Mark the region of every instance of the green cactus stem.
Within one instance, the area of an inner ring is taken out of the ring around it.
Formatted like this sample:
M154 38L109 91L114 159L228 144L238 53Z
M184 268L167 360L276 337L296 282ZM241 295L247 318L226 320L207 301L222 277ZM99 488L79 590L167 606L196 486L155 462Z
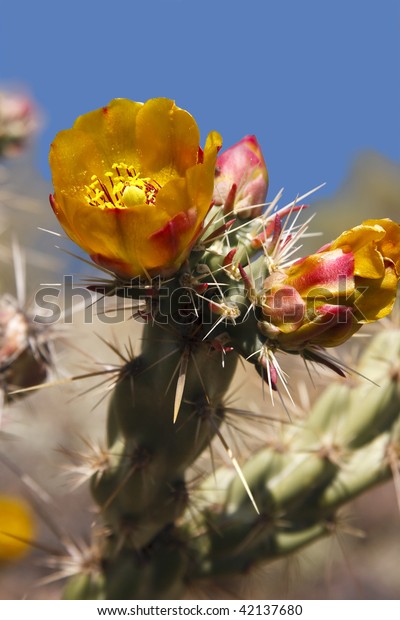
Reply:
M303 425L285 428L279 447L265 447L248 460L243 471L260 509L261 515L255 515L241 486L235 478L230 480L226 490L210 496L214 501L213 507L205 511L202 534L192 540L198 557L191 567L190 581L218 575L230 575L244 573L257 563L269 561L294 552L303 546L331 532L337 509L361 493L391 476L391 454L399 455L400 423L400 394L398 369L400 361L400 331L392 329L382 332L373 339L360 360L357 370L367 376L370 381L359 376L352 382L336 383L328 387L314 405ZM212 481L208 478L202 485L205 498ZM227 475L220 471L217 478L227 479ZM187 528L193 528L187 517Z

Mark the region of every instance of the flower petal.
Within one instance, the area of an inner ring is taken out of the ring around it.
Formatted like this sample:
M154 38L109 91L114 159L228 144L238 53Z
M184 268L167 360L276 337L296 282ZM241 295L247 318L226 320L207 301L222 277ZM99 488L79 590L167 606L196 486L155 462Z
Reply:
M381 253L377 248L375 242L372 242L358 249L355 253L354 275L366 278L375 279L383 278L385 271L385 266L383 257Z
M352 251L354 254L363 247L373 242L377 242L385 236L385 229L378 223L370 225L364 223L342 233L335 241L330 244L330 249L333 250L339 248L343 249L343 251ZM380 220L372 220L375 222L380 222Z
M211 200L214 183L214 171L217 158L217 154L222 144L221 136L217 132L213 131L208 135L204 149L203 162L201 165L194 166L187 171L186 178L188 193L191 198L191 204L196 207L199 213L199 218L203 221L211 205Z
M140 155L138 151L136 130L137 118L144 104L120 98L112 100L108 105L78 117L74 124L73 129L81 131L91 136L98 150L102 154L103 172L111 169L113 163L127 162L140 170Z
M400 225L387 218L386 219L376 220L368 220L363 224L368 225L376 225L377 223L385 230L386 234L378 243L379 249L383 256L392 260L395 266L397 274L400 275Z
M187 112L177 107L171 99L157 98L148 101L144 104L137 117L137 145L141 155L141 166L140 171L142 175L153 177L162 185L171 177L171 173L182 176L187 169L197 163L198 149L200 137L197 125L193 117Z
M92 174L102 175L104 172L104 167L103 156L99 150L93 136L79 130L70 129L62 131L57 135L51 146L49 159L52 172L52 177L56 197L61 193L72 196L78 194L83 195L85 186L91 183Z
M355 299L355 309L358 315L358 319L360 323L366 323L375 321L388 315L392 309L396 298L398 283L398 277L394 265L386 267L384 276L379 279L356 278L356 286L359 293Z

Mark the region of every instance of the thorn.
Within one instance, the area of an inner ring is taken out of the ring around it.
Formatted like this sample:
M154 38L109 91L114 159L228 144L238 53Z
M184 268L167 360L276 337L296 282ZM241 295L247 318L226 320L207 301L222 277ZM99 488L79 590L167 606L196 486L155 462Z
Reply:
M178 415L182 400L185 384L188 365L190 354L190 348L186 347L182 354L181 359L179 365L179 371L175 394L174 406L173 423L175 424L177 420Z
M259 516L260 512L256 503L253 495L250 489L239 464L231 449L223 437L218 427L212 418L211 421L220 440L237 473L250 500L255 510Z
M344 378L347 376L341 367L338 364L331 360L325 358L319 355L317 351L315 351L304 349L302 356L305 361L309 360L315 362L322 364L336 373L340 376Z
M234 219L231 219L210 233L210 235L203 240L202 241L203 245L207 245L206 246L210 244L214 241L223 236L229 231L235 221Z
M236 255L237 249L238 248L234 248L230 250L223 260L223 263L222 263L224 267L231 266L235 253Z
M269 244L268 248L269 252L273 252L279 241L282 230L282 213L277 213L273 221L273 229L272 238Z
M237 189L237 184L233 183L226 198L223 208L223 215L227 215L233 212L234 210L234 205Z
M320 350L315 351L315 349L305 349L303 352L303 358L305 351L309 352L316 353L320 359L316 360L320 363L330 368L329 364L335 364L339 368L349 373L353 373L362 378L368 381L375 386L380 387L379 384L360 372L346 364L340 360L331 355L325 350L321 348Z
M26 263L25 258L17 239L13 236L12 245L12 250L14 269L15 277L16 293L19 306L22 308L25 306L26 298Z
M40 227L38 227L38 230L45 232L49 234L51 234L60 238L66 238L61 234L51 230Z
M252 282L252 278L249 277L241 263L238 263L238 268L243 281L244 285L247 295L250 300L251 301L255 300L257 296L254 285L254 282Z

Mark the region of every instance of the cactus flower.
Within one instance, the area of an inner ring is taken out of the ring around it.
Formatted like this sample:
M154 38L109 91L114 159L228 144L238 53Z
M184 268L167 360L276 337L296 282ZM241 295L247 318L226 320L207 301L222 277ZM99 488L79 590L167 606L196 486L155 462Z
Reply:
M362 224L341 234L336 240L320 249L317 253L303 258L287 268L274 272L265 280L261 300L263 319L259 325L261 332L287 350L301 348L311 343L327 347L341 344L360 328L362 324L375 321L389 314L395 301L400 271L400 226L388 219L366 221Z
M214 204L219 205L224 205L232 210L241 218L257 217L261 214L268 190L268 173L260 147L255 136L247 136L225 151L218 157L214 193ZM251 208L254 204L255 208Z
M72 128L58 133L51 147L50 162L55 192L50 201L57 217L68 236L89 254L94 262L127 279L145 275L168 275L178 270L187 257L202 227L202 223L211 205L217 153L221 145L219 133L211 132L206 141L204 152L199 145L199 130L192 116L169 99L155 98L143 104L124 99L115 99L107 106L79 117Z
M26 553L29 548L29 542L33 540L35 527L32 512L28 505L22 499L9 495L0 495L0 563L20 558Z

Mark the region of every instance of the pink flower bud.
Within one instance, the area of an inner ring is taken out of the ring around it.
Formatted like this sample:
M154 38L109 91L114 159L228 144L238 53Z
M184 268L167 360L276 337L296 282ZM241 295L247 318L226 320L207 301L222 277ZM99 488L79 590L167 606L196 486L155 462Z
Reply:
M222 153L217 159L216 175L213 198L216 205L224 205L226 211L232 211L241 219L257 217L261 214L266 197L268 186L268 173L260 147L255 136L246 136L240 141Z
M37 130L38 124L38 117L33 105L29 98L24 95L0 91L0 157L15 157L23 150L32 134Z
M0 296L0 370L1 390L6 402L14 400L16 396L8 393L20 388L26 388L43 383L47 376L48 367L45 356L48 352L47 346L43 343L41 348L34 335L32 325L23 311L19 309L17 301L7 295Z

